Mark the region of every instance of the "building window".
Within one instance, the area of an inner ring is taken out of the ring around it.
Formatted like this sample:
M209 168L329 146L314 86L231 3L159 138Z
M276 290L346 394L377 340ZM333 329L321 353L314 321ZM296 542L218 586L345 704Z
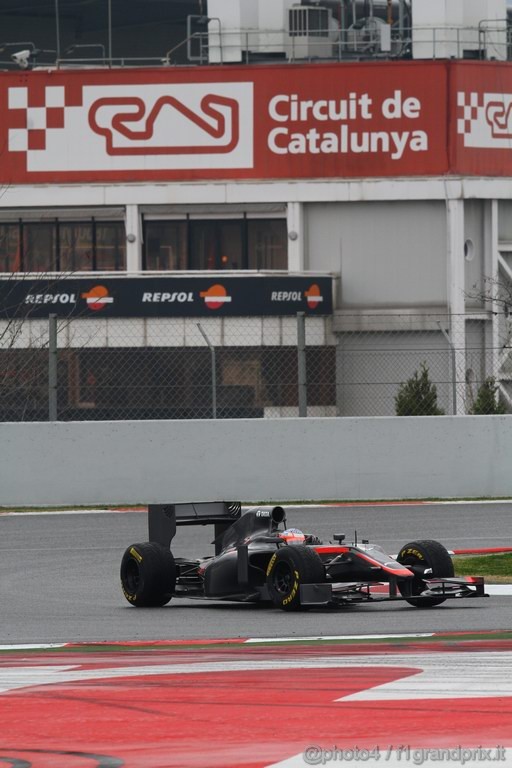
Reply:
M244 270L287 270L287 228L285 219L269 219L249 218L245 217L230 219L194 219L161 221L144 220L144 268L148 270Z
M248 229L248 269L258 270L277 269L287 270L287 227L285 219L272 219L268 220L256 219L251 219L247 221Z
M68 272L93 270L94 266L93 251L93 230L92 223L76 222L59 222L59 262L60 270Z
M55 222L26 222L22 224L22 262L23 270L29 272L52 272L57 271L57 252L56 245L57 239L56 235L57 227Z
M95 237L94 241L95 251L95 269L103 271L115 271L124 270L126 266L126 251L124 225L120 222L105 222L95 222Z
M225 269L234 270L246 268L243 241L244 219L225 221L190 221L190 268L198 270L218 270Z
M0 270L4 272L24 271L29 272L74 272L100 270L105 271L118 271L126 269L126 248L124 223L120 221L97 221L93 219L82 221L56 220L49 221L19 221L15 223L0 223Z
M150 270L170 271L187 269L187 221L156 221L148 223L145 235L145 269Z
M16 272L20 270L21 266L20 223L14 223L12 224L0 224L0 272Z

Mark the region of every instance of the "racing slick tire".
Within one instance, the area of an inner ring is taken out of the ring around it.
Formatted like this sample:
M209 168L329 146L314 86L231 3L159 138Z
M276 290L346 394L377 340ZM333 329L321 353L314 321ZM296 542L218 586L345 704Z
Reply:
M307 546L295 545L280 548L272 556L268 564L266 574L266 582L270 598L275 606L286 611L293 611L304 610L300 601L300 584L324 583L325 579L325 573L323 564L317 552Z
M161 607L169 602L174 592L176 580L176 567L174 558L170 550L155 542L145 542L132 545L126 549L121 562L120 574L123 593L128 602L137 607Z
M397 558L398 562L404 565L421 565L432 569L431 577L452 577L454 573L453 561L445 547L440 543L434 540L421 540L406 544L400 551ZM411 580L398 582L398 588L409 604L419 608L430 608L445 602L446 598L440 597L430 597L415 599L413 595L419 595L425 588L425 581L418 576Z

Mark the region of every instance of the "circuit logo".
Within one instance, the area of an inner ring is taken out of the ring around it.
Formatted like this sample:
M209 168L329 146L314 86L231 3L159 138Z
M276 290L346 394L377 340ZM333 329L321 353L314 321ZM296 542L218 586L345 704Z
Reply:
M112 83L102 85L78 81L73 86L32 84L8 87L7 136L9 152L25 154L28 171L55 173L83 172L97 180L97 174L138 170L147 178L166 170L182 172L188 170L254 168L254 87L252 82L144 83L134 81L131 73L117 72Z
M99 311L105 308L106 304L111 304L115 301L109 294L108 290L105 286L100 285L92 287L88 292L81 294L81 298L85 299L87 304L88 308L94 311Z
M512 138L512 93L495 93L459 92L457 99L458 114L457 125L457 131L459 135L463 136L464 146L468 147L511 150L510 142Z
M308 308L312 309L316 309L320 303L324 300L321 294L320 288L317 284L313 284L304 292L307 302Z
M108 155L153 154L209 154L218 153L229 154L237 147L240 136L240 105L237 100L213 93L206 93L194 109L171 94L160 95L152 104L149 93L145 100L139 96L110 96L97 99L92 105L89 112L89 123L92 130L105 137ZM97 117L104 111L108 122L103 126ZM196 143L188 144L186 137L198 133ZM159 144L159 122L162 136L162 144ZM179 136L181 130L181 142Z
M219 284L215 284L205 291L200 292L200 297L204 299L205 305L212 310L216 310L222 307L224 303L229 303L232 301L232 297L228 295L225 287Z

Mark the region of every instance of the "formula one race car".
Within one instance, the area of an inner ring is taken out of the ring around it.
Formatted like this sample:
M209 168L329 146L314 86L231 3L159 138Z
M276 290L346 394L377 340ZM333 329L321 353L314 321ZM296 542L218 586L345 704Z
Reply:
M243 513L240 502L214 502L193 504L149 505L148 512L150 541L128 547L121 562L121 582L124 595L132 605L140 607L163 606L173 597L197 598L246 602L267 601L287 612L318 606L403 600L416 607L434 607L451 598L485 597L483 577L454 578L453 561L444 546L437 541L423 540L405 544L395 558L385 553L381 547L367 542L346 544L342 534L333 534L333 543L323 543L315 536L287 526L284 508L250 510ZM199 559L175 558L169 549L178 525L208 525L215 526L215 555Z

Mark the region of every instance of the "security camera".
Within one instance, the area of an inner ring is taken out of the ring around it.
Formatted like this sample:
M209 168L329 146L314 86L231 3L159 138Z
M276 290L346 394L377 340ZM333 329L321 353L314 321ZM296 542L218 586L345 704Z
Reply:
M32 53L32 51L28 49L22 50L11 55L11 59L22 69L27 69L29 65L29 61Z

